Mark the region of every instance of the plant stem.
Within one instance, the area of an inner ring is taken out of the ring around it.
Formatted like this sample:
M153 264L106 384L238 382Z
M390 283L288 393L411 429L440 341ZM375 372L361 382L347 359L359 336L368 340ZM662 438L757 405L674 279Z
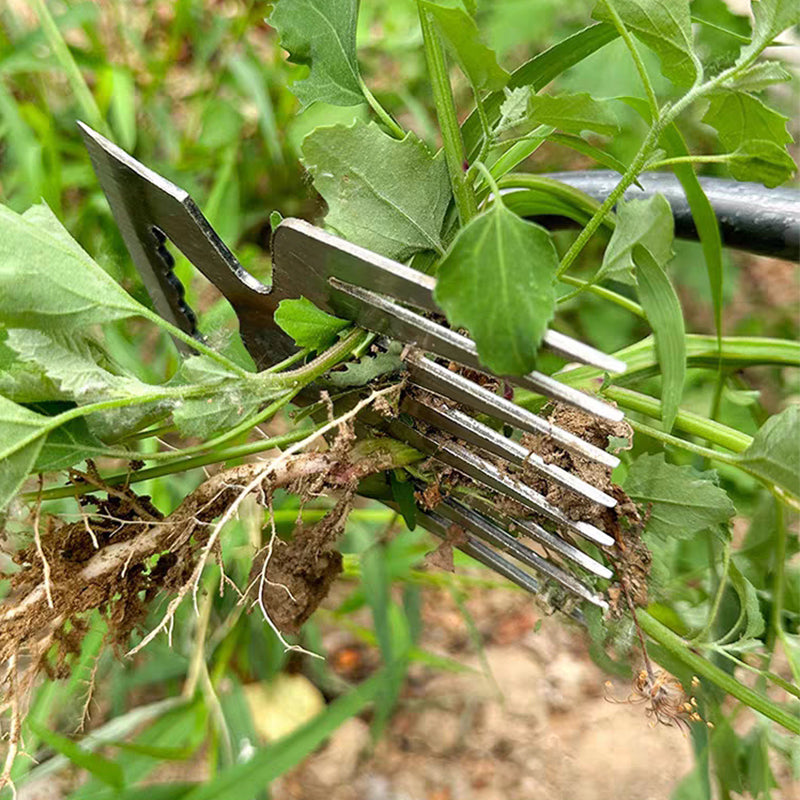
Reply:
M662 130L662 124L655 123L650 129L638 152L617 185L600 206L572 244L562 259L556 276L560 278L569 268L583 249L586 244L603 222L605 217L611 210L630 185L634 183Z
M374 96L361 77L359 77L359 84L363 94L368 103L396 139L403 139L406 133Z
M727 583L729 569L731 557L731 547L729 542L726 542L724 547L723 556L723 565L722 574L719 578L713 602L705 625L701 631L691 639L692 644L703 642L715 623Z
M477 214L477 204L474 192L465 172L466 157L451 86L449 79L444 51L433 23L422 2L417 1L418 9L428 69L431 81L433 95L442 137L443 147L456 206L463 227Z
M596 284L591 284L587 281L579 279L569 275L562 275L560 279L563 282L589 292L612 302L639 317L642 319L647 319L645 313L642 307L634 301L616 292ZM557 299L557 303L561 304L573 296L572 292L569 296Z
M617 12L613 2L607 0L605 7L611 16L614 26L620 35L628 49L641 80L649 103L653 119L657 119L659 112L658 102L650 79L633 38Z
M471 86L480 122L484 140L477 158L477 162L483 162L491 145L492 137L491 128L482 99L477 88L473 86Z
M279 436L233 446L189 458L177 457L173 461L133 472L129 471L117 473L102 479L106 485L111 486L132 484L213 464L235 460L300 441L313 432L314 428L302 428ZM78 496L97 490L94 486L87 484L80 484L48 488L41 495L43 500ZM26 502L36 499L38 495L33 491L21 495L21 499Z
M752 442L752 437L720 423L689 411L679 410L673 427L690 434L698 436L714 444L722 446L737 453L744 451ZM609 384L603 391L604 395L613 400L626 409L642 413L655 419L661 419L661 401L630 389Z
M725 163L731 160L732 154L721 154L717 155L701 155L679 156L651 162L647 165L646 169L650 171L674 165L687 163L691 164L708 163Z
M788 730L796 734L800 734L800 718L790 714L770 700L738 682L732 676L690 649L689 645L679 636L645 611L639 609L638 614L639 625L648 636L659 644L672 655L686 665L696 674L705 677L721 689L749 707L781 725Z
M73 93L82 111L90 125L108 138L112 138L112 134L71 52L48 9L44 0L30 0L39 19L43 33L54 55L64 71Z
M628 419L634 430L659 441L666 445L674 446L697 455L748 471L740 462L736 456L707 448L693 443L634 420Z

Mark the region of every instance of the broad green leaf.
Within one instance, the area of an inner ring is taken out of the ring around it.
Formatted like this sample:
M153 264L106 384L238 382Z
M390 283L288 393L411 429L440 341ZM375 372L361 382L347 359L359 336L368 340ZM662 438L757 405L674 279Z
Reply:
M7 506L33 468L44 442L43 427L46 423L46 418L12 402L0 395L0 511ZM42 435L36 435L41 429Z
M751 7L754 18L753 34L750 44L743 48L737 63L742 63L763 50L772 40L789 27L800 23L800 5L793 0L752 0Z
M329 705L326 710L294 733L272 745L258 750L248 761L228 768L185 796L185 800L239 800L256 795L271 781L288 771L311 753L348 719L361 712L366 705L374 700L385 679L383 672L378 672L349 693L342 696Z
M772 141L755 139L741 143L734 152L729 154L726 161L733 175L739 180L759 181L769 188L778 187L794 174L796 167L792 158L785 149Z
M182 436L205 439L218 432L231 429L252 415L261 403L280 394L282 390L273 389L267 390L259 389L257 383L245 383L238 376L207 356L194 356L185 360L171 383L178 385L203 385L212 388L218 386L218 390L195 398L187 397L175 405L172 412L173 420Z
M478 89L491 90L501 90L509 79L509 73L498 65L496 54L484 44L472 14L460 0L422 0L421 6L435 21L437 27L449 50L472 85Z
M591 15L596 19L613 24L613 16L609 10L609 5L616 11L626 28L657 54L660 60L663 74L679 86L690 86L697 77L697 68L693 50L689 0L599 0Z
M473 219L459 232L438 268L435 298L454 328L466 327L475 341L481 362L497 374L522 375L533 369L540 342L554 313L555 303L554 279L558 264L558 257L550 235L544 228L519 218L498 199L489 210Z
M314 186L328 203L326 223L351 241L392 258L404 260L421 249L441 251L440 230L452 194L443 153L434 157L423 143L411 132L400 142L385 134L375 125L358 122L348 127L339 125L319 128L306 137L302 145L304 164L313 177Z
M31 471L35 473L53 471L66 469L88 458L100 456L105 449L102 441L90 431L85 418L76 418L60 426L48 434L34 466Z
M97 343L83 336L19 328L8 331L7 345L17 353L21 361L33 364L58 386L61 392L79 405L129 398L142 398L135 403L107 409L90 415L87 419L91 432L102 440L112 441L140 428L144 423L165 416L172 404L157 400L149 401L143 399L158 391L157 387L143 383L132 377L115 375L96 362L106 357Z
M106 273L74 242L54 215L44 206L37 207L34 212L21 216L0 205L0 322L10 327L25 327L53 330L75 329L113 320L149 313Z
M746 92L758 92L774 84L791 80L791 75L781 63L776 61L764 61L755 64L728 80L723 84L726 88Z
M761 100L741 91L721 91L713 96L703 121L716 129L722 146L729 152L734 152L754 141L759 140L771 142L781 149L793 139L786 129L787 118L766 106ZM789 157L782 165L770 160L770 167L763 173L753 170L753 165L746 160L734 161L730 164L731 175L739 180L760 180L771 188L790 178L794 171L793 161ZM776 176L781 176L782 180L775 182Z
M782 487L796 496L800 496L800 409L800 405L792 404L778 414L771 416L758 431L749 447L738 457L741 464L771 484Z
M348 320L344 320L329 314L321 310L305 297L297 299L290 299L281 301L274 315L274 320L287 334L293 338L298 347L316 350L323 350L335 340L338 333L351 324Z
M638 296L654 334L656 351L662 375L662 422L666 431L670 431L679 409L686 372L686 348L684 319L679 299L664 269L643 245L635 245L633 255L637 268L636 272Z
M356 32L358 12L358 0L278 0L267 21L279 32L281 46L288 51L290 62L309 66L309 76L294 83L291 88L304 107L320 100L331 105L354 106L364 102L356 53Z
M580 134L584 131L592 131L608 136L614 135L619 130L616 118L607 104L596 100L586 93L555 95L539 94L529 97L527 115L528 124L536 125L545 124L569 133Z
M755 587L741 572L732 559L729 566L729 575L732 585L738 596L742 613L746 622L744 630L739 638L743 640L758 638L765 631L765 623L761 611L757 592Z
M662 194L657 194L646 200L619 201L617 205L617 222L610 240L606 248L598 278L604 277L631 284L635 283L633 251L637 244L647 249L658 264L663 266L670 260L673 254L672 246L674 235L674 218L669 204Z
M641 455L633 462L623 485L625 492L633 499L651 512L645 529L651 534L667 538L687 538L699 532L720 524L726 523L736 510L725 491L716 484L716 472L700 472L689 466L676 466L666 462L664 453Z

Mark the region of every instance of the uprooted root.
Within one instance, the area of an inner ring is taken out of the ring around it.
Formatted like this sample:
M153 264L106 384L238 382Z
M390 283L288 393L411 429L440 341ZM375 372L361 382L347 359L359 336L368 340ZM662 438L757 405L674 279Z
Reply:
M342 564L334 545L343 528L359 481L368 475L395 467L393 450L374 441L365 457L363 448L352 453L352 433L345 419L357 413L358 407L324 427L340 431L335 443L327 452L285 453L273 461L246 464L215 474L187 496L176 510L164 518L146 497L137 496L129 487L122 489L105 485L91 464L87 473L72 473L73 482L87 482L109 496L103 500L85 494L81 500L83 520L68 524L52 517L40 518L38 503L33 516L34 542L13 557L20 570L10 576L11 592L0 606L0 712L12 712L8 754L11 759L19 741L19 722L24 715L26 701L39 673L54 678L68 675L70 657L78 654L88 626L88 612L98 609L109 622L108 642L120 648L126 644L132 631L143 623L149 604L162 591L174 595L164 618L132 652L139 649L163 629L171 630L174 611L187 594L196 591L208 557L219 554L219 533L247 495L251 495L270 508L273 491L282 486L307 497L329 492L341 497L336 506L317 524L306 530L296 530L293 541L285 545L272 533L268 546L254 559L253 580L241 599L257 603L275 632L296 630L321 602ZM7 782L10 759L0 774L0 788ZM377 391L359 407L383 395Z

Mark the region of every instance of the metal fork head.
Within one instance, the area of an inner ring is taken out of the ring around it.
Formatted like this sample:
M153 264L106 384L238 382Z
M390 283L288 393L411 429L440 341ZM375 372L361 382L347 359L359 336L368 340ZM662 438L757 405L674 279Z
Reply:
M361 415L362 422L402 440L483 487L484 495L448 497L434 508L420 508L419 519L433 533L446 536L453 525L465 533L457 545L484 565L535 594L541 587L527 570L532 569L578 598L603 607L607 604L594 590L552 560L552 556L606 580L612 576L608 568L584 552L571 539L584 540L603 548L614 544L613 538L590 522L571 518L527 483L520 466L602 508L613 508L616 500L601 489L556 466L471 415L480 413L520 431L551 437L561 448L611 469L619 462L615 456L556 426L449 368L452 364L483 372L473 340L430 318L443 316L433 300L434 278L341 239L302 220L284 219L274 232L272 245L273 283L270 289L248 274L213 229L187 193L143 165L102 136L80 124L92 161L128 248L159 313L185 331L196 334L193 314L186 304L165 245L170 240L230 302L239 318L241 338L260 369L285 358L294 348L290 339L274 324L273 315L280 300L303 296L330 313L353 320L357 325L409 345L405 358L407 387L401 403L402 418L389 419L369 410ZM621 421L622 413L615 407L536 371L525 376L507 376L507 381L610 421ZM624 371L623 362L551 330L542 344L558 355L612 372ZM491 498L513 500L525 513L510 519ZM522 544L517 535L528 537L546 549L547 557Z

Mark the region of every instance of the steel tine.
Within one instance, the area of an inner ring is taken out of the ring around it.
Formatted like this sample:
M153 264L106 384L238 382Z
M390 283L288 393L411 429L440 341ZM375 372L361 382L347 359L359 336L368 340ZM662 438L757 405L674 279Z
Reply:
M517 466L527 465L544 477L594 502L607 507L614 507L617 501L609 495L558 466L548 464L536 453L497 432L490 427L456 409L450 408L438 408L410 396L406 395L401 403L401 410L476 447L491 453Z
M465 540L453 546L465 553L494 572L504 577L528 592L535 595L539 594L541 589L538 581L534 577L506 559L494 550L467 532ZM451 537L448 532L452 523L434 511L425 512L417 509L417 518L421 525L431 533L446 541L450 541Z
M406 343L412 344L425 351L480 371L486 370L479 360L476 346L471 339L420 315L379 294L335 278L329 278L330 286L350 300L338 313L353 319L361 326ZM613 421L621 421L625 415L617 408L594 396L583 392L539 372L535 371L524 376L505 376L510 383L584 410L590 414Z
M451 500L446 500L436 506L436 512L494 547L511 556L521 563L535 570L545 577L553 580L572 593L602 608L608 607L606 602L574 576L530 549L504 530L482 515Z
M619 464L619 459L613 455L571 433L556 426L457 373L452 371L417 353L411 353L405 357L410 379L414 384L530 433L545 435L569 451L613 469Z
M525 507L568 529L578 535L599 545L606 546L614 544L614 539L590 523L571 519L539 493L512 476L501 472L493 463L473 453L466 448L454 442L442 442L424 434L399 419L389 420L366 408L361 417L366 423L378 428L382 428L392 436L405 442L416 449L439 460L477 482L518 502Z
M511 518L500 512L490 503L482 497L475 495L467 495L459 498L461 503L486 517L493 519L498 525L508 531L516 527L521 534L541 544L562 557L578 565L584 569L604 579L609 579L613 577L613 571L593 558L575 545L548 531L533 521L522 518Z
M549 329L545 334L543 344L554 353L571 361L577 361L611 373L622 373L626 371L627 366L624 362L593 347L573 338Z

